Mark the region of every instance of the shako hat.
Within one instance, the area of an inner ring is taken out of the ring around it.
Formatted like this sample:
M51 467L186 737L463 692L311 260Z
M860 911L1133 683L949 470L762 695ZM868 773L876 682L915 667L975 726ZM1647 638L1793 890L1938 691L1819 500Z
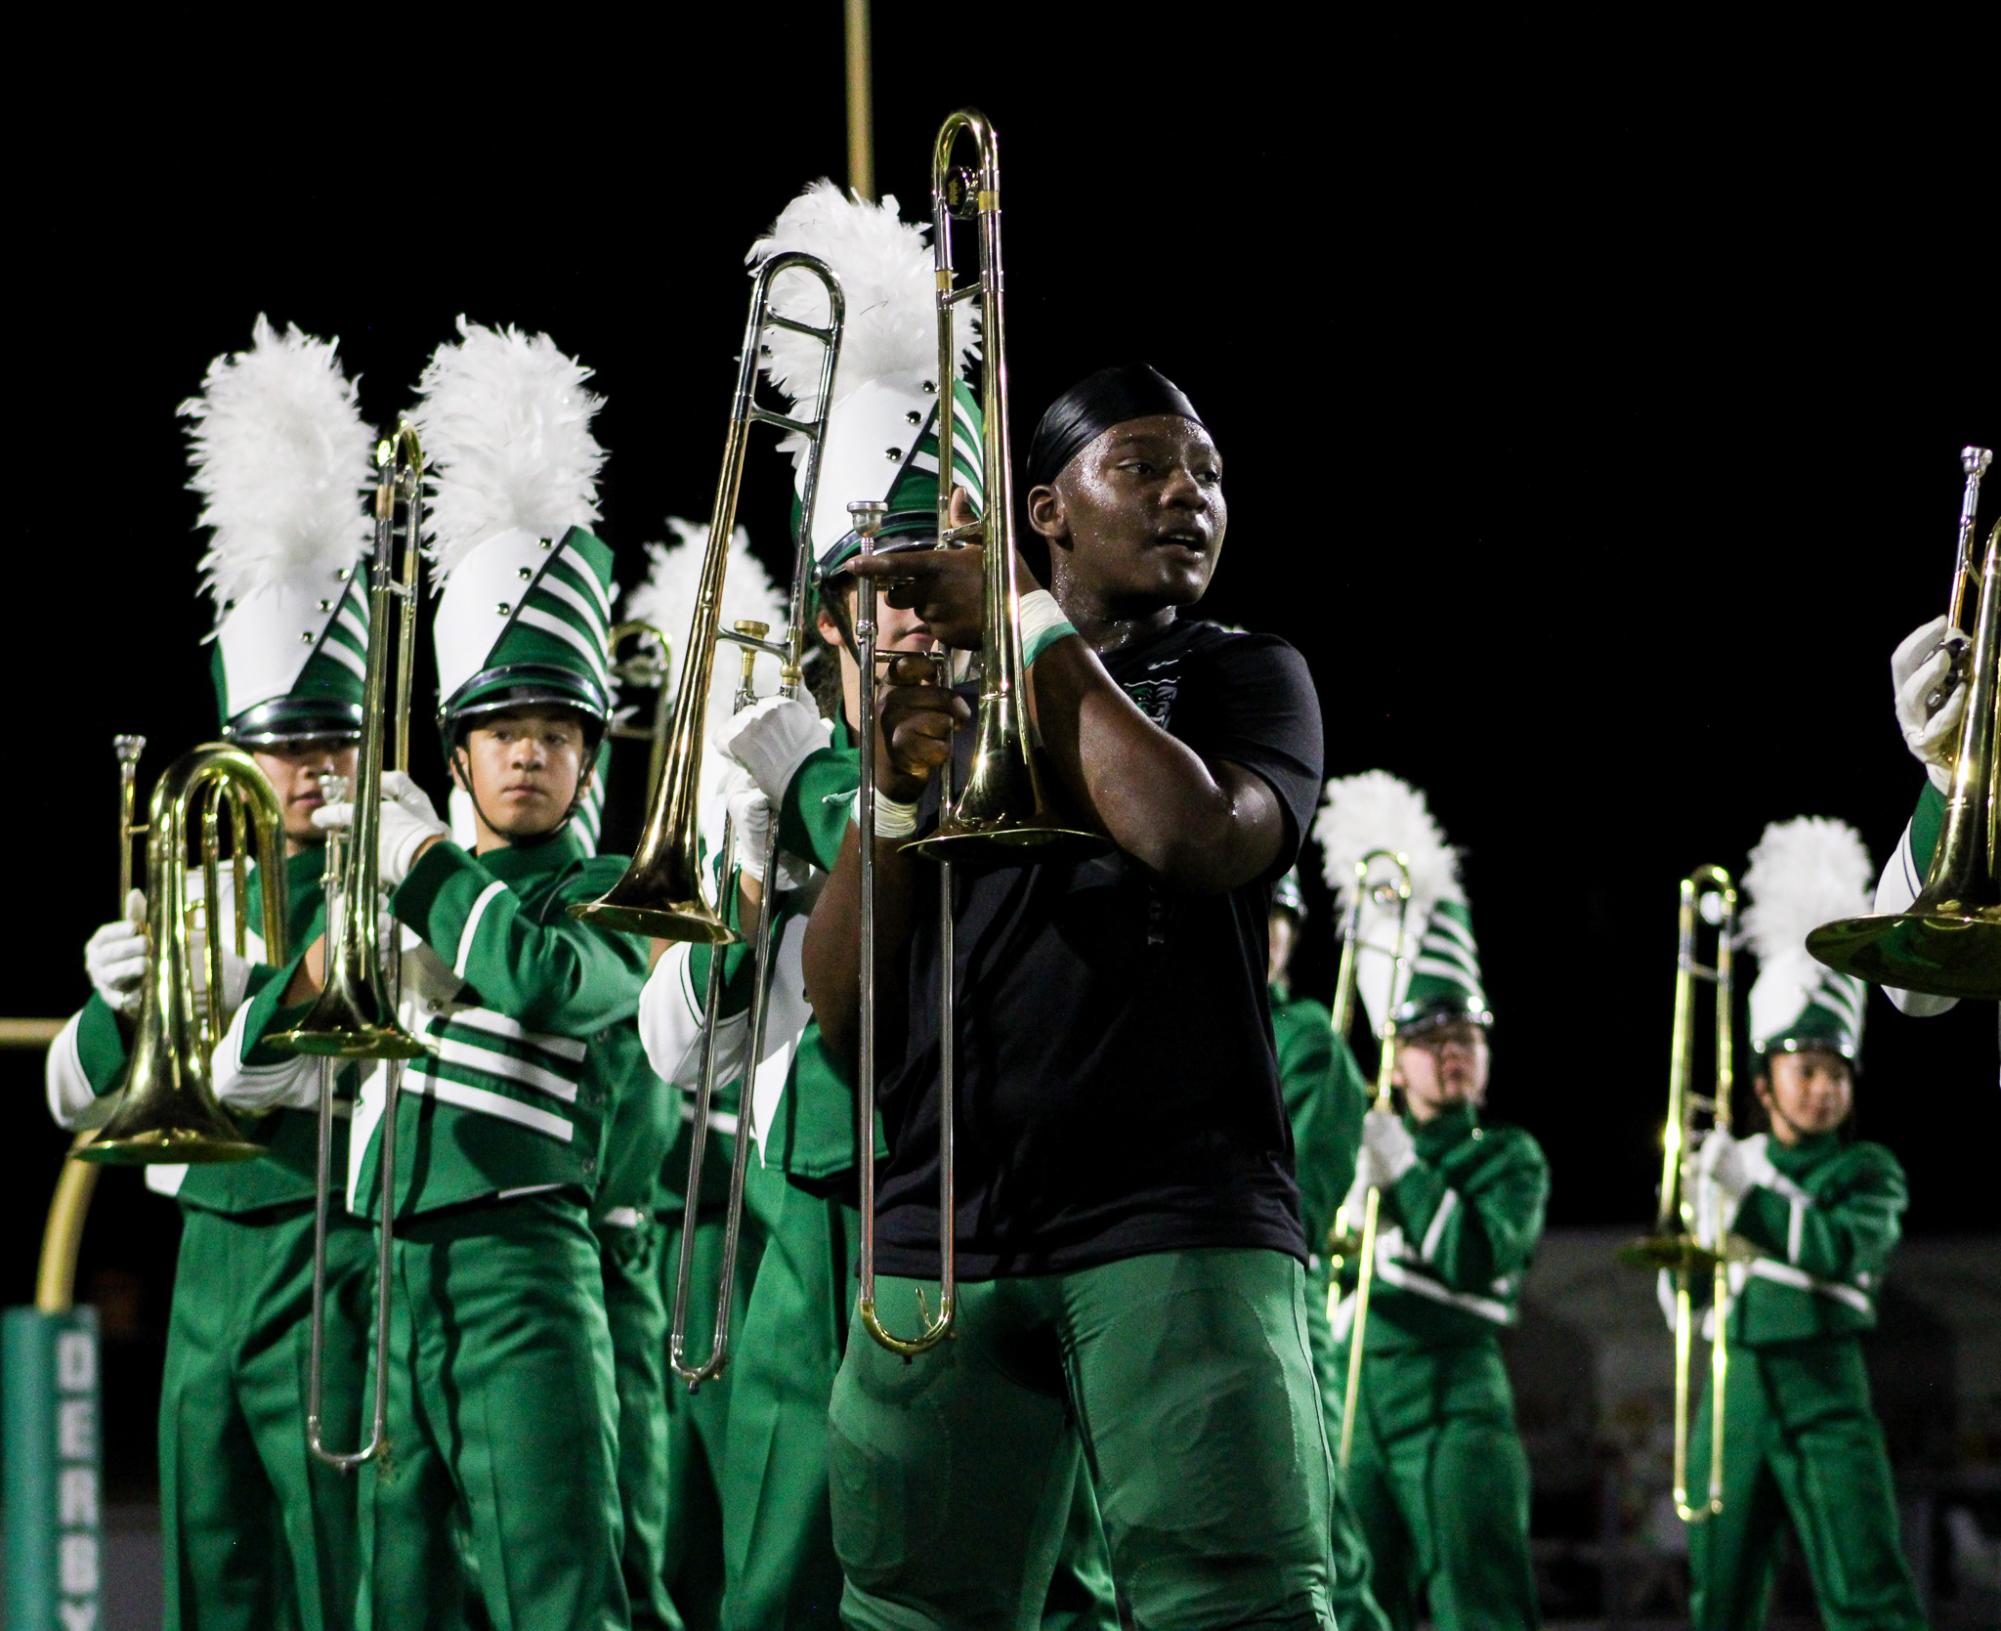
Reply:
M846 506L852 501L881 500L888 505L877 548L913 547L936 536L940 476L937 416L940 402L934 272L927 227L901 221L893 195L872 205L823 178L788 204L746 257L754 265L780 253L805 252L825 262L841 285L846 310L843 340L833 377L811 537L821 583L839 572L860 550ZM801 419L819 412L818 383L823 351L818 342L788 330L768 329L761 369ZM976 513L983 508L980 410L962 377L946 382L958 425L952 481L966 488ZM803 273L781 273L773 282L771 307L789 317L819 326L828 319L826 295L819 281ZM966 321L955 364L960 376L979 349L973 324ZM795 459L795 491L803 486L806 439L794 434L781 444Z
M200 392L177 410L190 421L191 488L203 497L200 522L212 532L201 566L203 587L215 604L212 669L222 736L248 748L315 738L357 739L361 731L368 631L364 562L373 536L363 498L373 440L336 354L338 341L320 341L289 326L281 333L259 314L248 351L219 355L209 366Z
M1859 1056L1867 992L1862 980L1833 971L1813 958L1805 945L1809 931L1828 921L1868 912L1875 873L1860 834L1845 822L1816 816L1768 824L1752 852L1742 881L1746 899L1740 936L1757 961L1748 1004L1752 1043L1759 1055L1815 1048L1831 1051L1852 1062Z
M433 630L439 674L439 723L448 745L465 721L513 707L561 705L584 715L594 744L611 711L608 638L614 581L612 549L587 529L599 519L596 484L605 455L589 428L602 400L584 389L591 371L562 353L548 336L483 326L459 317L459 342L441 345L423 371L413 418L428 461L427 552L438 594Z
M1406 1035L1458 1020L1489 1026L1493 1023L1459 871L1459 853L1447 843L1421 792L1387 771L1375 770L1328 781L1313 833L1321 848L1325 880L1336 895L1345 919L1354 907L1357 861L1373 849L1402 853L1409 865L1412 893L1406 916L1404 973L1398 989L1392 989L1395 908L1364 900L1357 951L1357 992L1373 1025L1379 1027L1386 1012L1398 1034Z

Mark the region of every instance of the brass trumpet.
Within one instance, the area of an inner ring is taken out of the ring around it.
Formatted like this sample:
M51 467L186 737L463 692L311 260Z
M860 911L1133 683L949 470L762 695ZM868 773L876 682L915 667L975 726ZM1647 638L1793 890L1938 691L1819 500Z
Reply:
M144 738L120 737L120 910L131 887L131 838L145 832L149 956L123 1097L98 1137L76 1150L76 1159L114 1164L213 1163L250 1159L264 1154L264 1146L245 1139L214 1097L211 1058L228 1022L222 1006L221 874L225 809L234 891L234 937L237 956L248 955L247 889L249 852L254 849L261 881L263 935L268 957L284 957L286 886L282 815L270 783L248 754L227 744L204 744L173 762L154 785L144 828L131 823L136 765ZM189 899L188 857L191 838L197 844L204 893ZM203 990L196 992L193 939L197 921L202 925Z
M1699 1177L1693 1165L1699 1118L1707 1113L1715 1130L1729 1132L1734 1081L1733 946L1736 934L1738 893L1731 875L1722 868L1705 865L1681 880L1670 1084L1655 1232L1619 1249L1620 1261L1669 1274L1673 1288L1674 1392L1673 1500L1678 1517L1689 1523L1701 1523L1723 1511L1728 1301L1727 1248L1714 1181ZM1700 1502L1690 1499L1687 1471L1693 1342L1696 1330L1691 1288L1702 1274L1711 1279L1713 1332L1710 1345L1711 1435L1708 1486ZM1715 986L1713 1095L1692 1092L1696 983ZM1714 962L1702 964L1697 953L1698 917L1716 929Z
M1367 852L1356 861L1353 899L1346 924L1332 1008L1332 1033L1345 1039L1354 1008L1364 901L1394 907L1389 994L1377 1034L1379 1053L1372 1109L1392 1110L1397 1043L1393 1009L1407 957L1407 923L1412 887L1408 859L1402 853L1379 848ZM1331 1322L1339 1293L1338 1276L1342 1260L1351 1253L1358 1262L1354 1320L1348 1334L1349 1352L1337 1469L1344 1472L1349 1463L1361 1382L1376 1252L1381 1189L1372 1184L1367 1189L1359 1235L1349 1231L1345 1201L1332 1223L1327 1244L1333 1256L1328 1311ZM1377 862L1388 861L1393 870L1388 877L1373 878Z
M1997 869L1997 831L2001 829L2001 709L1997 705L1997 666L2001 655L2001 521L1990 531L1980 563L1974 560L1974 520L1981 477L1993 455L1986 449L1969 447L1961 452L1965 475L1948 639L1960 645L1960 622L1969 594L1978 593L1965 669L1968 694L1956 742L1954 769L1945 817L1923 890L1904 912L1861 916L1822 925L1807 937L1808 950L1825 965L1874 983L1934 995L1988 999L2001 998L2001 869Z
M374 549L370 567L369 631L362 732L351 795L353 821L348 833L330 835L326 869L326 976L320 998L299 1026L267 1038L273 1048L321 1058L313 1276L306 1428L310 1453L336 1470L350 1471L383 1453L387 1445L386 1417L398 1101L403 1062L427 1050L399 1021L400 957L393 941L386 980L379 937L379 820L385 755L396 770L407 770L421 535L422 450L413 428L404 423L378 443ZM331 1451L323 1441L322 1422L326 1236L332 1196L333 1103L338 1061L381 1061L385 1084L381 1126L376 1328L372 1426L369 1441L353 1452ZM405 513L399 558L397 516L399 500Z

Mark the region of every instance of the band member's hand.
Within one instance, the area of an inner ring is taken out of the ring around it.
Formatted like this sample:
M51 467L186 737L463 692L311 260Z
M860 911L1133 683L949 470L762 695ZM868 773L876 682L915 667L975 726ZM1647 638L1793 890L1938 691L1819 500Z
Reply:
M144 892L134 889L126 897L124 917L100 926L87 941L85 951L85 970L95 991L120 1017L133 1018L138 1014L147 964L147 941L144 929L146 902Z
M772 805L748 771L735 762L726 762L718 776L718 791L722 797L732 824L735 864L744 878L760 885L764 879L764 857L772 822Z
M437 815L428 796L404 772L388 771L382 777L383 796L380 817L380 882L385 889L395 889L407 877L420 853L431 843L449 837L448 827Z
M1740 1140L1726 1131L1716 1128L1707 1135L1697 1155L1697 1170L1700 1176L1708 1179L1734 1204L1752 1189L1768 1184L1776 1173L1761 1136ZM1735 1207L1732 1203L1727 1212L1734 1214Z
M935 667L929 658L912 656L895 659L886 665L878 691L878 720L875 783L882 796L909 804L920 797L933 772L948 761L954 730L971 723L971 710L963 699L935 683Z
M940 644L957 649L978 650L982 642L983 614L983 550L978 544L944 549L912 549L886 555L864 556L849 563L848 569L859 577L874 579L884 602L894 608L914 610Z
M1896 649L1891 660L1898 721L1909 751L1926 769L1931 780L1943 792L1950 788L1952 761L1964 706L1966 687L1956 681L1935 715L1928 710L1929 694L1948 682L1955 647L1940 644L1948 633L1948 620L1941 615L1912 632Z
M1379 1188L1392 1187L1417 1161L1414 1139L1395 1111L1371 1110L1364 1119L1361 1155L1369 1170L1369 1182Z
M735 714L716 734L715 744L719 752L742 767L773 806L779 805L801 765L812 753L828 746L829 736L820 715L802 700L775 695L764 698Z

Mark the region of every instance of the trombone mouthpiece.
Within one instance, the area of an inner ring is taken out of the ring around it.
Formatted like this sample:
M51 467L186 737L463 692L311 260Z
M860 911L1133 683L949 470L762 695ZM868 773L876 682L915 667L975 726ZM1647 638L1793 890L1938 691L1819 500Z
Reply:
M1991 464L1993 456L1991 449L1969 446L1962 449L1961 455L1963 470L1970 475L1985 472Z
M866 537L872 537L879 529L887 513L887 504L881 500L857 500L848 502L847 508L856 531Z
M145 736L138 734L123 734L114 736L114 749L119 762L123 767L136 765L143 752L146 740Z

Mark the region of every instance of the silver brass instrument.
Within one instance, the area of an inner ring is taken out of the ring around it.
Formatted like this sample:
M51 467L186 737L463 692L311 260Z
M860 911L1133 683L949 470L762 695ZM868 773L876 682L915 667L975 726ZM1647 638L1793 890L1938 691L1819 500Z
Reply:
M608 929L700 944L730 944L738 938L710 904L699 850L699 776L717 640L744 638L720 629L721 599L750 429L761 422L808 440L801 485L801 570L795 571L786 660L795 674L803 662L805 603L811 568L810 537L831 387L844 319L844 301L837 278L822 261L791 251L765 259L755 270L724 452L663 764L643 831L626 873L603 897L571 907L574 916ZM756 388L762 334L774 326L816 338L825 346L814 419L794 419L759 404ZM823 329L771 310L771 284L788 270L817 278L828 296L829 318Z
M1723 1511L1725 1436L1724 1388L1727 1374L1728 1251L1714 1180L1699 1177L1694 1164L1700 1118L1706 1114L1714 1130L1730 1132L1734 1081L1733 946L1736 935L1738 894L1732 876L1722 868L1705 865L1681 880L1673 1036L1657 1217L1654 1232L1620 1249L1621 1261L1668 1273L1673 1289L1674 1397L1673 1501L1681 1520L1698 1524ZM1713 1333L1710 1340L1711 1434L1708 1485L1701 1500L1690 1499L1687 1456L1691 1425L1692 1353L1697 1324L1691 1288L1705 1274L1711 1281ZM1713 1094L1693 1092L1696 983L1710 983L1715 989ZM1698 917L1716 928L1714 962L1705 965L1698 957Z
M2001 521L1990 531L1977 568L1974 559L1974 514L1981 477L1992 458L1987 449L1969 447L1961 453L1965 477L1948 641L1955 648L1955 668L1963 659L1967 697L1956 741L1953 775L1943 824L1922 891L1904 912L1866 915L1822 925L1807 937L1808 950L1835 970L1889 987L1944 996L1989 999L2001 997L2001 868L1997 867L1997 831L2001 829L2001 711L1997 704L1997 669L2001 658ZM1959 623L1969 596L1978 593L1969 649ZM1944 702L1949 680L1935 695L1934 710Z
M1412 887L1408 858L1401 853L1379 848L1367 852L1356 861L1354 895L1346 923L1332 1009L1332 1033L1345 1039L1354 1009L1364 902L1394 908L1389 994L1377 1033L1379 1052L1372 1110L1392 1110L1397 1041L1393 1010L1395 994L1401 989L1407 956L1407 923ZM1328 1313L1331 1322L1338 1299L1341 1259L1352 1253L1357 1263L1354 1318L1348 1334L1349 1352L1337 1469L1345 1471L1350 1459L1361 1382L1375 1261L1381 1189L1372 1184L1367 1188L1359 1234L1351 1237L1345 1205L1337 1212L1327 1244L1333 1256ZM1388 876L1375 877L1376 863L1386 861L1391 865Z
M420 552L423 456L414 430L406 422L378 443L374 551L370 566L369 640L364 685L364 720L351 793L352 827L331 837L326 860L325 978L319 999L299 1026L267 1038L273 1048L322 1059L306 1436L313 1456L347 1472L385 1453L398 1099L403 1063L427 1051L399 1020L400 953L392 940L386 976L380 937L379 821L385 756L394 769L407 772ZM332 1190L333 1107L338 1061L379 1061L385 1078L381 1126L376 1328L372 1424L368 1442L350 1453L327 1448L322 1427L326 1237ZM404 506L399 556L397 513Z
M224 813L228 818L236 955L248 955L248 863L254 849L262 898L262 930L268 958L284 959L287 899L282 811L267 779L248 753L221 742L198 747L171 764L154 785L144 828L131 823L136 765L144 738L116 738L120 767L120 912L131 889L131 840L141 830L147 838L147 965L125 1084L118 1108L96 1137L75 1150L77 1160L117 1164L234 1162L263 1155L264 1145L245 1139L213 1095L211 1058L230 1017L222 1011L224 931L220 908ZM198 900L188 896L190 843L196 846L204 888ZM197 988L194 936L201 929L201 988Z

